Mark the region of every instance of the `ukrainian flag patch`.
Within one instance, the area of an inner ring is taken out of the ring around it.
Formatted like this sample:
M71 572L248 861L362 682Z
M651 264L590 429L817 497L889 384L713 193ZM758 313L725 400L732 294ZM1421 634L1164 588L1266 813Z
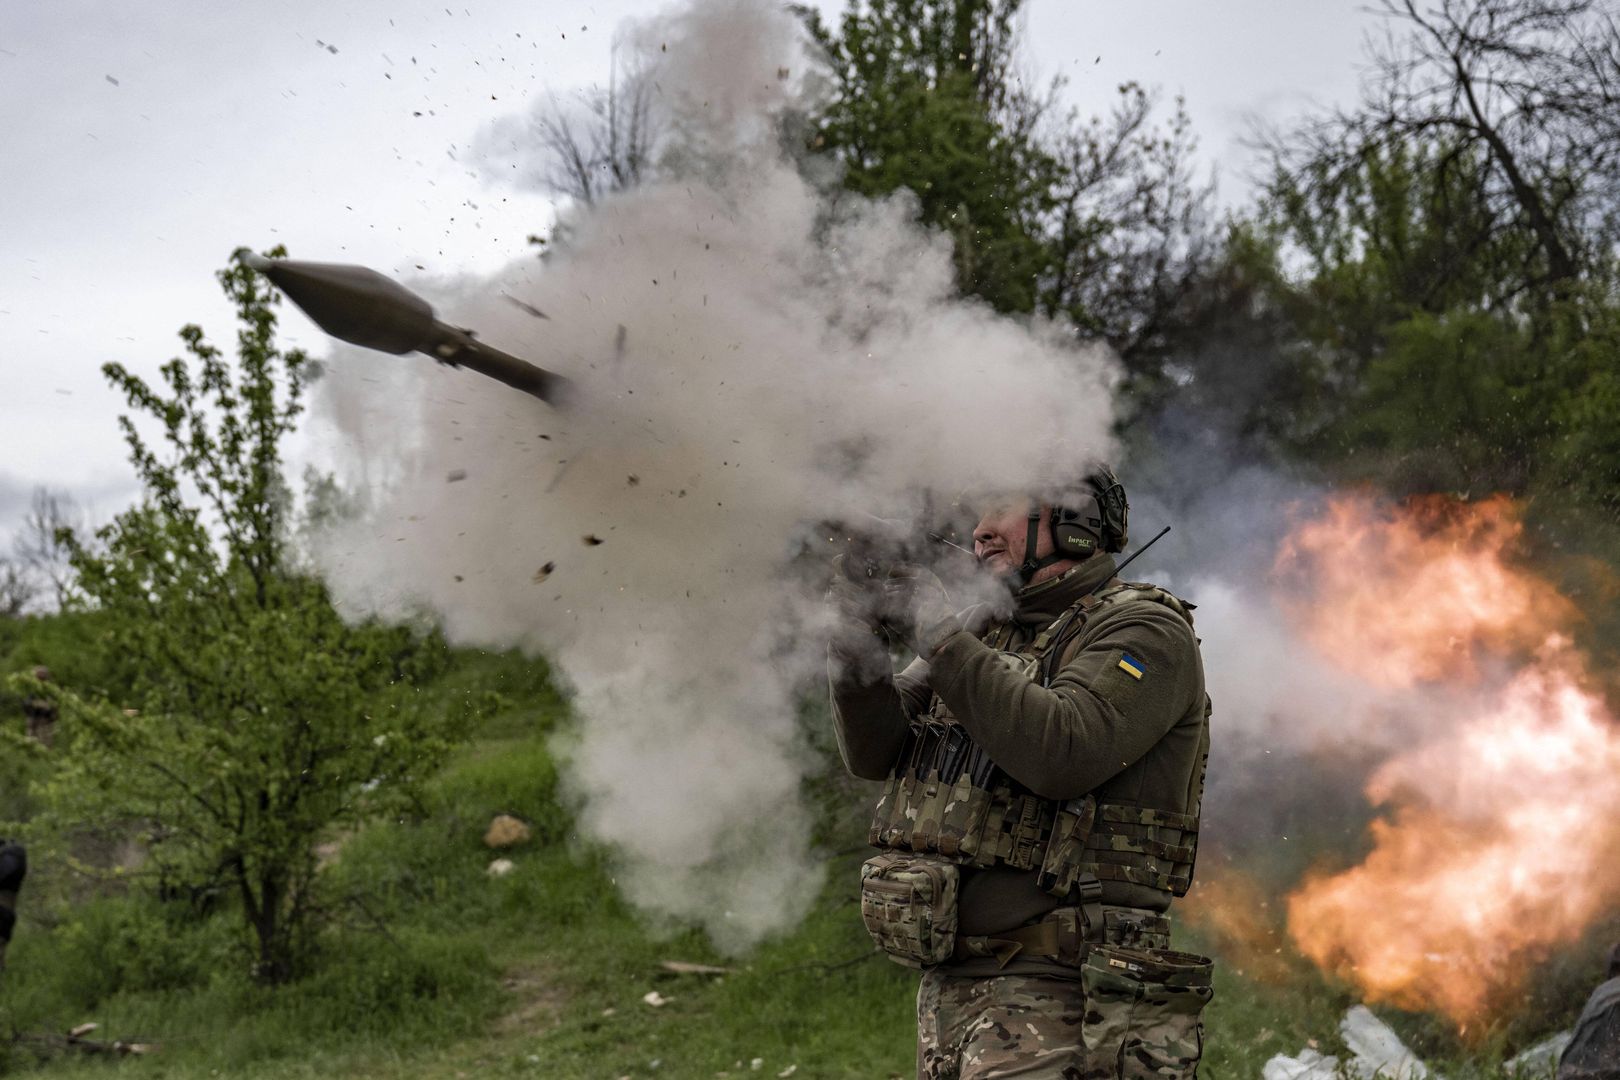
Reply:
M1130 654L1125 652L1117 666L1138 681L1143 677L1144 665Z

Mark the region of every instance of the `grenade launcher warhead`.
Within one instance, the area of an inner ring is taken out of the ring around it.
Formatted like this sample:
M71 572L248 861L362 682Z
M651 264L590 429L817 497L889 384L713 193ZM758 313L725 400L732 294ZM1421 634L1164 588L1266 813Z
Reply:
M566 378L478 341L473 332L440 322L427 301L386 276L358 265L272 259L250 253L243 258L246 265L263 274L326 333L348 343L395 354L422 351L445 365L470 368L555 406L565 402L570 384Z

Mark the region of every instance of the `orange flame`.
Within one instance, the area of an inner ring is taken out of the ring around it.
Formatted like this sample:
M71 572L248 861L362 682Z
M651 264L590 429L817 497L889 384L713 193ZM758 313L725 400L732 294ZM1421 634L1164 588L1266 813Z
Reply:
M1424 707L1443 702L1444 717L1425 717L1423 741L1401 751L1372 773L1366 796L1387 811L1371 828L1372 851L1360 864L1342 872L1313 874L1287 899L1289 934L1313 962L1358 984L1369 1000L1440 1011L1464 1027L1521 987L1530 963L1554 946L1572 942L1620 895L1620 731L1601 697L1589 690L1586 663L1564 632L1578 617L1573 604L1545 581L1507 561L1522 529L1516 511L1504 498L1473 505L1429 499L1398 509L1358 497L1340 500L1295 533L1278 564L1298 588L1291 609L1312 642L1335 662L1387 687L1431 686ZM1491 678L1480 661L1487 654L1521 665L1508 676Z
M1330 660L1381 686L1404 687L1427 681L1477 678L1477 652L1507 653L1531 650L1579 617L1575 606L1549 583L1509 565L1506 558L1522 537L1522 524L1516 507L1504 496L1469 505L1434 495L1398 507L1378 503L1366 495L1335 499L1321 517L1300 525L1282 547L1275 568L1289 588L1286 607L1303 625L1313 645Z

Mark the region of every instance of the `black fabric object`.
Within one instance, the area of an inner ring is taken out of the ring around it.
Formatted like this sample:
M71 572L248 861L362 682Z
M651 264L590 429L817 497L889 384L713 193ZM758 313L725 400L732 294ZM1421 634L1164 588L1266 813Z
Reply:
M3 956L4 947L11 939L17 916L13 908L16 894L19 890L26 875L26 850L19 844L0 839L0 956Z
M26 875L27 865L26 852L22 845L6 840L0 840L0 893L14 893L19 890Z
M1557 1072L1557 1080L1620 1080L1620 976L1600 984L1592 993L1574 1029L1572 1040L1561 1057Z

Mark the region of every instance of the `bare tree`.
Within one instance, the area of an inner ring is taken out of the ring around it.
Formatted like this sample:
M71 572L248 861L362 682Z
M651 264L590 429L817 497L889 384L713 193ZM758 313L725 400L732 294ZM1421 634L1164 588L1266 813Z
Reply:
M1166 121L1157 121L1154 95L1136 83L1126 83L1110 113L1084 120L1072 112L1060 127L1051 149L1061 166L1053 189L1055 205L1047 230L1054 266L1042 297L1042 309L1076 319L1086 329L1109 340L1133 371L1147 375L1163 359L1167 334L1187 296L1206 267L1210 241L1209 212L1214 184L1195 175L1191 159L1196 142L1180 99Z
M607 194L636 186L648 176L661 127L654 109L656 87L647 67L640 60L626 66L621 63L621 49L614 49L608 84L581 92L583 108L570 108L551 94L532 116L533 132L546 155L539 181L550 190L590 205Z
M56 608L63 606L73 586L73 572L69 561L70 547L67 537L76 530L84 531L83 514L70 496L41 486L34 489L29 510L13 545L14 563L18 571L32 579L36 595L48 592Z
M15 561L0 555L0 619L18 619L32 606L40 591L37 579Z
M1282 171L1319 197L1355 174L1366 159L1420 141L1445 147L1442 174L1463 177L1485 220L1486 240L1513 233L1526 239L1524 264L1502 300L1530 288L1562 293L1582 275L1607 269L1615 258L1620 219L1620 34L1611 0L1441 0L1424 8L1415 0L1381 0L1392 27L1373 52L1373 71L1359 106L1311 123L1295 136L1271 140Z

